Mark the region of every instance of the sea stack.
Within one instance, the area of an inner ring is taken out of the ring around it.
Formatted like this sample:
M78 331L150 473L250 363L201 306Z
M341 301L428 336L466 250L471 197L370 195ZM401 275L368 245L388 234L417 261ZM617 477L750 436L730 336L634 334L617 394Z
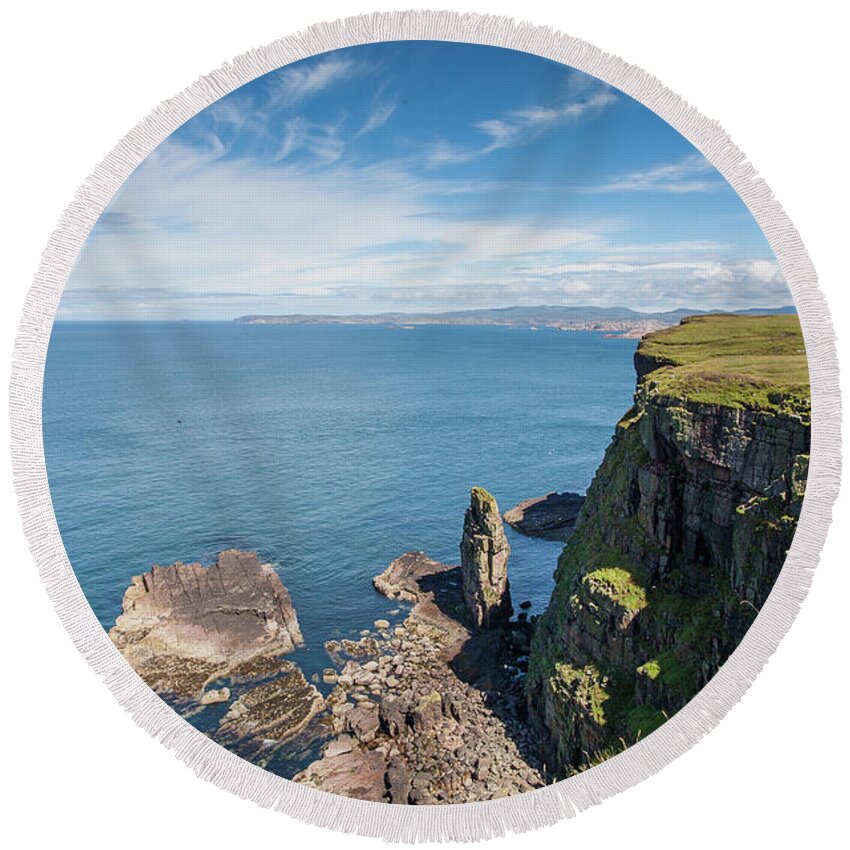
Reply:
M460 546L464 600L477 627L488 628L508 620L512 612L507 572L507 564L511 548L505 534L498 506L494 497L482 487L472 487L470 505L465 514L463 534Z

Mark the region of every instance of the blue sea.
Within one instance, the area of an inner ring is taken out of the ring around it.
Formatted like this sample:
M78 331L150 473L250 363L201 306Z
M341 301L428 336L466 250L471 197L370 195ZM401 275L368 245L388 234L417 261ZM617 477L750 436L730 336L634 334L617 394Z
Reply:
M370 579L403 552L419 548L438 560L455 563L470 486L489 488L503 511L523 499L555 490L586 491L620 416L631 406L634 340L606 339L599 333L493 327L421 326L414 329L356 325L251 325L221 322L121 323L65 322L54 326L46 368L43 409L45 455L54 507L63 541L83 590L105 630L113 626L131 576L174 560L211 562L219 550L234 547L254 550L277 567L292 596L307 644L293 656L309 677L329 664L322 643L331 638L352 637L397 606L374 591ZM514 601L531 600L531 614L543 612L551 590L560 543L526 538L508 529L512 552L508 568Z

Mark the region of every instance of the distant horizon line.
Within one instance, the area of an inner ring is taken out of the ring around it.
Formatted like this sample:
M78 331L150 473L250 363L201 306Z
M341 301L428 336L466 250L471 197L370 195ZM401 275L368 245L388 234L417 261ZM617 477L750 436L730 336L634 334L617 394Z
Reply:
M639 310L622 305L603 307L590 304L573 306L553 304L515 305L504 307L489 307L454 309L435 311L386 311L374 313L312 313L304 312L282 313L254 313L242 314L228 318L194 318L184 317L162 318L90 318L56 317L54 323L66 322L93 323L109 322L118 323L170 322L175 323L251 323L247 320L266 319L385 319L402 318L476 315L514 311L554 310L575 312L584 311L595 311L599 313L622 311L630 313L636 318L644 317L650 319L665 316L682 315L749 314L797 313L796 305L786 304L775 307L758 307L731 309L702 309L681 307L653 311Z

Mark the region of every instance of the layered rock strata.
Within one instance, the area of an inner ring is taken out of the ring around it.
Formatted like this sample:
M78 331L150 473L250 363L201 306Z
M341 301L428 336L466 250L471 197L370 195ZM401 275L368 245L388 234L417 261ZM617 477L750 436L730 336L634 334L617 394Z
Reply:
M178 562L169 566L155 565L150 572L134 577L124 596L121 614L109 634L114 643L134 669L156 691L200 700L205 684L239 668L247 668L259 659L283 655L304 642L289 593L272 567L260 563L255 553L227 549L208 567Z
M561 776L588 767L650 733L696 694L737 646L769 594L791 544L804 497L810 438L808 379L803 342L796 316L743 317L710 316L688 319L679 326L644 338L634 357L638 376L634 407L621 419L560 559L552 598L535 634L527 680L528 706L550 770Z
M324 708L324 699L315 687L307 682L300 669L292 662L283 660L272 679L242 693L229 707L228 711L220 722L214 736L220 743L231 744L249 739L258 742L272 742L279 744L291 739L305 728L311 719Z

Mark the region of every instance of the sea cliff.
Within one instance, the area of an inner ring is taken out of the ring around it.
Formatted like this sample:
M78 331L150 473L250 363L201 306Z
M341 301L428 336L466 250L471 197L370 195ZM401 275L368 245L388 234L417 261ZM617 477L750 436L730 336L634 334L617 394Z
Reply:
M637 384L633 407L621 418L557 565L553 595L534 635L526 684L529 710L549 776L565 776L594 764L653 731L694 696L736 647L770 592L792 540L804 495L810 439L809 385L804 346L796 315L750 316L698 316L643 338L635 353Z

